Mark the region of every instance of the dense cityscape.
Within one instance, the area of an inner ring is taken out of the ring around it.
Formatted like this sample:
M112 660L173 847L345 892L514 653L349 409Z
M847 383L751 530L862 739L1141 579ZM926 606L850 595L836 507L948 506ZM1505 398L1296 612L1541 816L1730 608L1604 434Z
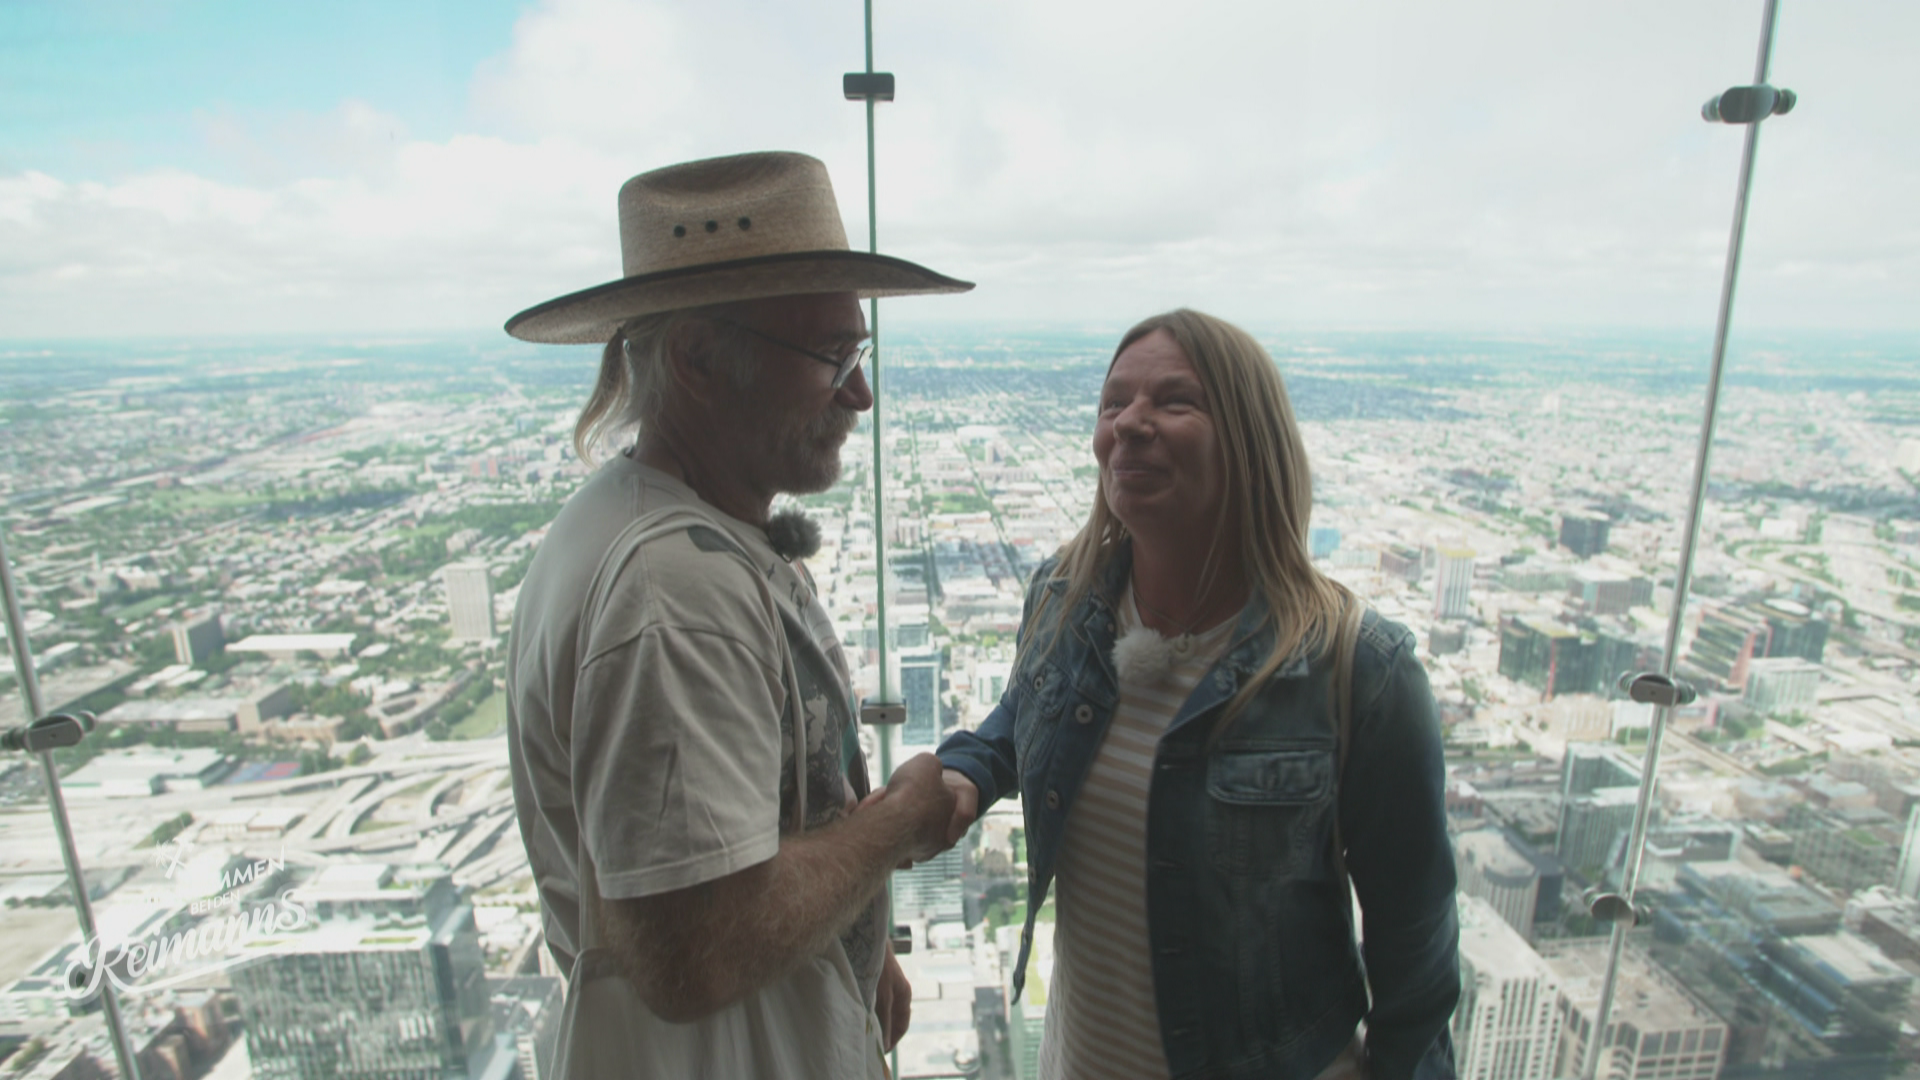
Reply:
M477 340L10 346L0 352L0 514L47 710L90 710L99 724L82 745L55 754L101 934L82 941L37 761L10 753L0 768L0 1076L89 1080L116 1072L99 1006L69 991L76 966L115 984L144 1078L427 1077L542 1080L561 1000L508 790L501 653L519 582L551 518L588 472L570 446L595 354ZM1661 668L1701 415L1704 343L1661 335L1511 337L1264 333L1287 379L1315 464L1315 562L1415 636L1443 716L1461 908L1463 999L1452 1026L1463 1078L1543 1080L1580 1073L1607 965L1607 937L1587 898L1620 885L1653 713L1619 690L1620 675ZM1676 668L1700 693L1666 729L1637 902L1599 1072L1617 1080L1889 1076L1920 1066L1920 496L1920 383L1901 344L1772 339L1735 353ZM906 723L862 732L876 770L985 719L1006 685L1027 575L1085 519L1096 478L1088 441L1113 328L995 333L956 327L887 341L883 453L865 423L846 446L840 485L800 501L824 536L809 566L853 664L856 693L905 701ZM1021 1080L1034 1075L1052 953L1045 908L1023 997L1010 992L1028 894L1020 806L1003 801L949 854L894 876L893 899L917 1000L896 1075ZM0 729L28 719L10 663L0 678ZM881 671L883 551L887 670Z

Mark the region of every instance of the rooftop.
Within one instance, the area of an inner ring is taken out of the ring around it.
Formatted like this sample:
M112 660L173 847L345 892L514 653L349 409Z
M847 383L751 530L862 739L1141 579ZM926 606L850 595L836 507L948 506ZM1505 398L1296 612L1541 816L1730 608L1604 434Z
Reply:
M1638 945L1628 942L1621 954L1612 1018L1615 1023L1629 1023L1642 1032L1692 1029L1713 1025L1725 1026L1720 1017L1685 989L1649 957ZM1541 953L1550 970L1559 977L1565 996L1589 1018L1597 1010L1608 960L1609 944L1606 938L1589 939L1564 939L1542 942Z
M1534 976L1551 979L1555 978L1554 972L1535 949L1531 946L1484 900L1463 894L1458 897L1459 911L1459 947L1462 958L1481 974L1506 979Z

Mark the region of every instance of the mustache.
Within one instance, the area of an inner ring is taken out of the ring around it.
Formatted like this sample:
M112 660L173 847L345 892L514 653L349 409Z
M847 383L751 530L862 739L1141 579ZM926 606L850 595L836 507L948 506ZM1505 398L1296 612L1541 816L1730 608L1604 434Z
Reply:
M830 437L845 439L858 424L859 414L855 409L835 404L808 422L804 430L805 437L810 441L818 441Z

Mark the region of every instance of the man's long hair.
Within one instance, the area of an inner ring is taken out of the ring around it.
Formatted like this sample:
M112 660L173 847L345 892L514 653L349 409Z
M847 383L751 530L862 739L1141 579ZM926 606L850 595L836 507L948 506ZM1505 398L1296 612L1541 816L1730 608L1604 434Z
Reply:
M599 450L608 443L631 442L632 434L656 424L672 393L672 376L666 359L676 328L691 321L731 317L738 305L723 304L670 311L636 318L623 325L606 344L594 388L577 421L573 439L575 451L590 468L597 463ZM712 339L718 346L713 357L736 390L744 388L754 375L751 358L746 354L743 337L723 323L713 327Z
M1256 674L1239 689L1213 733L1216 739L1285 661L1303 646L1320 653L1333 646L1354 600L1349 591L1314 568L1309 545L1312 484L1307 452L1282 379L1272 358L1250 334L1226 321L1186 308L1147 318L1126 332L1112 359L1156 330L1168 333L1189 360L1203 388L1223 461L1225 497L1209 525L1214 541L1202 569L1201 596L1220 578L1222 560L1237 552L1246 579L1265 599L1275 644ZM1058 642L1069 614L1085 599L1128 536L1106 500L1103 476L1085 526L1061 548L1054 578L1067 582L1060 599L1063 615L1044 644L1035 642L1031 626L1023 629L1020 653L1039 647L1049 653ZM1037 625L1048 596L1043 594L1031 621Z

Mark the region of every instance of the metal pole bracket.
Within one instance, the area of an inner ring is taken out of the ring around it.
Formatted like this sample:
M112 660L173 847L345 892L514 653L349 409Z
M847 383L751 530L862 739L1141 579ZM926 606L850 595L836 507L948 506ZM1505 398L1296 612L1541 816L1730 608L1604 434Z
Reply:
M81 711L73 713L55 713L0 734L0 749L35 754L77 745L96 727L93 713Z
M1695 688L1687 681L1656 672L1643 672L1623 675L1617 685L1632 701L1670 708L1691 704L1698 697Z
M895 94L895 78L892 73L876 72L855 72L843 74L843 92L845 99L853 101L869 100L893 102Z
M1778 89L1766 84L1732 87L1705 103L1701 111L1704 120L1736 125L1756 123L1772 115L1783 115L1791 111L1797 102L1797 95L1789 89Z

